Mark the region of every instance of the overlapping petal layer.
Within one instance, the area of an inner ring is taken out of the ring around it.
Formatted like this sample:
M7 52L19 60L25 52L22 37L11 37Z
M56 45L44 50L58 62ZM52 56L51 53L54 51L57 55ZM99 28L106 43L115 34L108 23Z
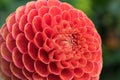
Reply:
M0 31L0 65L1 76L6 80L99 80L99 76L102 68L102 60L101 41L100 37L96 30L94 25L88 17L81 11L74 8L70 5L66 3L58 1L59 0L40 0L36 1L33 1L29 2L24 6L22 6L18 7L14 13L10 14L6 20L6 22L2 27Z

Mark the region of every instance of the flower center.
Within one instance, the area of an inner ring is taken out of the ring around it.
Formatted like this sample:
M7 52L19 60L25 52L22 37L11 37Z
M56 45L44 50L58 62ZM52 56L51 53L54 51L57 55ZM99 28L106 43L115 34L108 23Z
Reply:
M65 54L67 59L71 59L76 58L74 59L79 59L81 55L80 51L81 47L80 42L80 37L81 37L79 33L75 31L74 31L67 33L63 33L59 35L59 40L60 40L58 44L60 45L60 47L61 51Z

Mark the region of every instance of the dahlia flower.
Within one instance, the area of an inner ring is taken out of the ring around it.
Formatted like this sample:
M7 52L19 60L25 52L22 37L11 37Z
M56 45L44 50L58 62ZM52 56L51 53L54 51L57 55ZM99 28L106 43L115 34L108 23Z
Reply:
M39 0L37 1L32 1L27 3L26 5L18 7L15 12L14 12L8 16L0 31L0 67L1 77L5 80L99 80L100 72L101 74L102 64L102 56L101 43L101 39L97 31L96 30L94 25L91 20L87 17L83 11L79 10L76 9L69 4L64 2L60 2L59 0Z

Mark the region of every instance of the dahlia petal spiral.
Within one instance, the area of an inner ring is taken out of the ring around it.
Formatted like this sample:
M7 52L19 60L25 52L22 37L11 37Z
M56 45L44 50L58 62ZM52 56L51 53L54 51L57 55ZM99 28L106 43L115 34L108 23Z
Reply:
M100 36L95 28L94 24L92 22L86 15L83 11L79 10L76 9L69 4L58 0L37 0L39 1L34 1L28 2L25 6L21 6L17 8L15 12L11 13L7 18L5 24L1 27L0 32L0 69L1 77L5 80L99 80L99 78L102 68L102 59L101 40Z

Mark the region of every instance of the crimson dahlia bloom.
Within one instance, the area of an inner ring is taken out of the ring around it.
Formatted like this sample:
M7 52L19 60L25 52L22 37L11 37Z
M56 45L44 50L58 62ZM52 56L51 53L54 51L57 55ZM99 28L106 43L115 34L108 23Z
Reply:
M102 68L102 60L101 41L100 37L97 31L96 30L94 25L88 17L81 11L74 8L69 4L55 0L39 0L37 1L33 1L29 2L24 6L19 6L14 13L10 14L6 20L6 22L2 27L0 31L0 62L1 76L2 76L4 80L99 80L99 76Z

